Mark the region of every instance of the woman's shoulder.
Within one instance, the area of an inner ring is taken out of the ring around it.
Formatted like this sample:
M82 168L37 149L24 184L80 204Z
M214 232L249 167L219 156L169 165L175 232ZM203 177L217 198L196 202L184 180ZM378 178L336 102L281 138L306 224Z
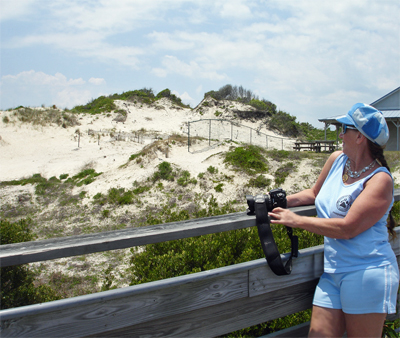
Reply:
M390 185L388 186L393 185L394 180L393 179L391 172L386 168L382 166L376 168L368 181L369 182L371 181L378 185L385 185L383 184Z
M341 156L342 156L343 152L344 151L336 151L332 153L329 157L327 161L327 164L331 167L334 162Z
M333 159L333 161L337 159L339 156L343 154L343 151L340 150L338 151L333 152L330 156L330 159Z

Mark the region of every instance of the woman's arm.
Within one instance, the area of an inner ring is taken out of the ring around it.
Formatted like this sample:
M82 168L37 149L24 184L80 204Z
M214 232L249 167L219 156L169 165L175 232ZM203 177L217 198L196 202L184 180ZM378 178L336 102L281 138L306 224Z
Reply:
M319 192L325 180L328 175L332 165L338 156L343 152L338 151L333 153L332 153L326 162L316 182L312 188L304 190L298 193L291 195L287 196L287 206L292 207L306 205L311 205L315 203L315 199Z
M373 226L386 212L391 204L393 191L393 183L391 177L385 173L381 172L374 175L366 184L364 189L354 202L344 218L317 218L297 215L287 209L280 208L276 208L268 214L273 218L270 223L276 223L283 224L290 227L303 229L321 235L333 238L342 239L349 239L354 237Z

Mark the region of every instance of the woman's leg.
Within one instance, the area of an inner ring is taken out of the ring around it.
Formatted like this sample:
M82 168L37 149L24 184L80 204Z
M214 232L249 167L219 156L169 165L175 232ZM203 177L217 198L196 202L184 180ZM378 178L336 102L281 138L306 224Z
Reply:
M361 337L365 338L370 337L381 337L383 328L384 322L386 318L386 314L378 313L373 313L369 314L344 314L345 318L347 337Z
M345 316L341 309L331 309L317 306L313 306L309 335L308 337L342 337L345 331Z

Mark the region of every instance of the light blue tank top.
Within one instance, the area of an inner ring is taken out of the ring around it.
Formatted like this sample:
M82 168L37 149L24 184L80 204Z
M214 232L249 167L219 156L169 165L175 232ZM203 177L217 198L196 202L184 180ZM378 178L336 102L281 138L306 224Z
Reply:
M392 197L391 205L383 217L372 227L353 238L347 240L324 237L324 271L330 273L339 273L382 266L390 264L396 263L396 258L389 242L388 232L386 224L389 212L393 204L394 200ZM315 201L318 217L323 218L344 218L354 201L364 189L364 184L375 174L379 172L386 172L392 177L389 171L384 167L380 167L376 169L368 176L350 185L345 185L342 180L344 166L348 158L345 154L341 154L334 162L330 171Z

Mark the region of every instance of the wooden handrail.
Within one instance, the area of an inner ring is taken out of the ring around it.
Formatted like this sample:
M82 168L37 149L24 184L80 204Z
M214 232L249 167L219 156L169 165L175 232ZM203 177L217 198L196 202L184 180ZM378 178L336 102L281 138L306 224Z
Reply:
M128 335L132 337L146 336L192 336L213 337L310 308L315 287L323 268L323 245L300 250L299 257L294 260L292 274L288 276L277 276L272 273L265 259L261 259L193 274L67 299L4 310L0 311L1 337L82 337L86 336L111 337ZM1 248L2 259L13 261L22 260L26 256L31 261L47 259L51 256L58 256L61 250L64 255L72 252L74 247L83 248L85 244L92 246L92 250L102 251L111 246L128 247L133 243L140 245L202 234L243 228L255 224L254 218L242 213L174 223L169 229L168 225L150 227L149 240L143 231L115 235L108 244L105 237L73 236L81 244L74 246L72 242L51 240L25 243L25 247L17 245L6 245ZM315 215L315 206L292 209L300 214ZM400 240L390 242L398 258L400 254ZM396 189L396 201L400 200L400 189ZM396 227L396 232L400 237L400 227ZM7 254L3 253L3 247L8 247ZM19 257L16 253L18 249L23 251ZM286 260L289 254L284 254L281 259Z

